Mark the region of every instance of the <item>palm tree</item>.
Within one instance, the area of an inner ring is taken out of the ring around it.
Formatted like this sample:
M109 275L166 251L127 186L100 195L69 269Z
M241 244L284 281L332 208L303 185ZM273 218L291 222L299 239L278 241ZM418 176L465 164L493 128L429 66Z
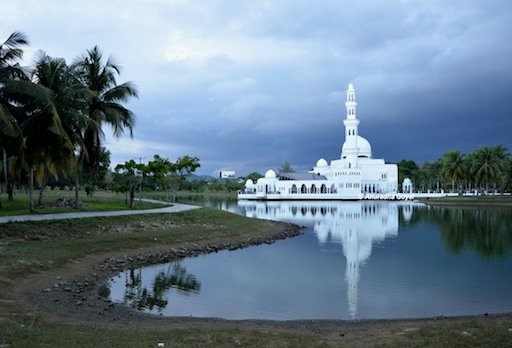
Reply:
M139 97L134 83L128 82L117 85L116 76L120 74L120 68L110 57L105 63L102 54L98 47L96 46L86 52L88 53L75 62L74 66L83 85L93 92L94 96L90 99L87 108L87 114L89 118L93 120L96 126L87 128L84 134L84 144L87 155L83 157L85 168L89 173L93 173L98 169L101 147L104 134L102 128L104 124L110 125L113 129L113 133L115 137L119 137L123 134L125 129L128 129L131 137L135 119L134 113L122 105L132 97Z
M55 176L68 174L77 162L75 156L83 144L83 131L87 125L84 111L90 96L88 89L83 87L71 68L66 65L65 59L48 57L44 52L39 52L33 74L35 83L46 88L50 96L51 106L38 114L42 117L37 122L49 122L49 134L41 133L31 135L29 139L32 143L33 139L42 134L46 139L36 140L36 146L43 156L39 162L38 176L41 189L39 197L39 204L42 204L42 197L48 174Z
M503 146L500 145L493 148L485 146L478 148L472 155L473 161L470 169L476 184L481 186L484 185L487 192L490 184L496 184L502 175L505 168L506 150Z
M462 187L461 183L465 176L465 161L464 156L458 151L449 151L444 154L441 160L441 170L442 174L447 180L451 180L453 189L455 187L454 183L457 182L458 190L460 191Z
M20 115L20 127L26 139L27 152L25 158L28 166L29 178L29 209L33 211L32 193L33 189L34 173L42 186L44 186L48 171L54 175L63 171L62 166L66 166L73 152L73 145L62 125L60 111L62 111L61 94L66 82L67 67L64 60L52 58L41 52L37 58L33 74L34 83L17 84L21 91L25 93L23 107L25 112Z
M2 148L3 161L3 173L9 200L13 200L13 187L12 182L9 177L9 168L8 164L10 155L18 152L23 149L23 140L18 123L13 113L13 105L6 91L6 88L12 80L24 79L28 79L23 69L20 67L19 62L23 56L22 46L28 45L28 40L24 34L20 32L13 32L6 41L0 44L0 148Z
M285 161L278 169L279 172L282 173L290 173L295 172L295 170L291 164L289 162Z
M507 173L510 156L506 148L502 145L498 145L490 148L493 154L494 159L497 163L499 168L499 176L496 181L496 185L504 189L507 179Z
M19 64L19 60L23 59L23 53L22 46L28 45L28 40L24 33L18 32L14 32L8 37L9 38L0 45L0 83L6 80L18 78L25 78L26 74Z

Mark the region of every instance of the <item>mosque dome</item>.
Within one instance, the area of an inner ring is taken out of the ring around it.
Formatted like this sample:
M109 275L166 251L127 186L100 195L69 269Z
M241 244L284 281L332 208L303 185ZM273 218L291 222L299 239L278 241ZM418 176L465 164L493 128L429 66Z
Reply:
M328 165L327 161L323 158L322 158L318 160L316 164L316 167L327 167Z
M245 183L245 186L250 186L254 185L254 183L251 179L247 179Z
M372 156L371 146L369 142L364 138L360 136L357 136L358 153L357 154L358 157L364 157L371 158ZM346 153L346 150L348 146L346 140L342 148L342 153Z
M269 169L265 174L265 178L270 179L276 178L276 172L271 169Z

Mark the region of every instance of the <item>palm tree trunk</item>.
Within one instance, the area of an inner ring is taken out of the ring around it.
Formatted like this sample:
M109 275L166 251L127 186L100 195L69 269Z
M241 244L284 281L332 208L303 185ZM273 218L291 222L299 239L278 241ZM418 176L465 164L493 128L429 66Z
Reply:
M29 206L29 211L31 212L35 212L33 202L33 188L34 174L34 170L32 167L31 169L29 169L28 182L28 186Z
M134 197L135 199L135 193L136 185L132 185L132 187L130 189L130 203L129 208L133 208L135 206L135 202Z
M43 176L40 187L39 192L38 202L38 206L42 206L43 202L43 198L44 190L46 185L47 179L47 165L45 161L43 172Z
M80 209L81 204L79 198L79 188L80 184L79 175L78 172L75 177L75 199L74 208L76 209Z
M4 178L6 186L7 188L8 184L8 180L7 165L7 153L5 148L3 148L3 164Z
M9 180L8 167L8 163L7 152L5 148L3 148L3 164L4 178L6 187L6 191L8 195L8 199L9 201L13 201L13 183Z
M76 209L80 209L81 204L80 203L79 197L80 177L80 165L81 164L77 163L75 177L75 197L74 208Z

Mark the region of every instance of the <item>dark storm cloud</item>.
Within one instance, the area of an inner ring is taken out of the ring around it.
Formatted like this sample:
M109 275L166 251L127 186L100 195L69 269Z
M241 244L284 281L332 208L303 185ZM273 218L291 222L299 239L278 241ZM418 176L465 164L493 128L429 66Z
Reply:
M113 54L123 66L122 80L134 80L140 88L140 100L129 103L138 116L134 139L109 140L114 162L121 162L136 156L151 158L155 152L172 159L184 154L199 156L202 164L201 173L213 173L222 168L234 169L241 174L275 168L287 160L299 168L309 168L321 157L331 160L339 156L343 139L344 100L347 83L355 83L361 132L372 144L374 156L396 161L405 158L421 161L434 160L448 150L471 151L478 146L500 144L512 148L508 133L512 103L511 27L512 7L508 1L438 1L424 2L402 1L252 1L248 2L214 1L190 2L185 0L155 1L149 2L78 2L67 5L54 1L41 3L24 1L6 4L0 18L2 38L15 30L26 31L33 44L27 55L40 48L70 61L96 43L108 54Z

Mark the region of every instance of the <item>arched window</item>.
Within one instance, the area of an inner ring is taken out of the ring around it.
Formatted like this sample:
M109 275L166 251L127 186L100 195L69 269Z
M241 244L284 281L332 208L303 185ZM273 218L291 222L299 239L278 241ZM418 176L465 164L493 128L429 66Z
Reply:
M310 192L311 193L317 193L316 185L313 184L311 187Z
M320 191L322 193L327 193L327 189L324 183L323 185L322 183Z
M291 193L294 194L298 193L297 192L297 186L294 184L293 184L291 189Z
M337 192L335 184L332 184L331 187L330 192L332 193L336 193Z
M304 183L301 187L301 193L307 193L307 189L305 184Z

